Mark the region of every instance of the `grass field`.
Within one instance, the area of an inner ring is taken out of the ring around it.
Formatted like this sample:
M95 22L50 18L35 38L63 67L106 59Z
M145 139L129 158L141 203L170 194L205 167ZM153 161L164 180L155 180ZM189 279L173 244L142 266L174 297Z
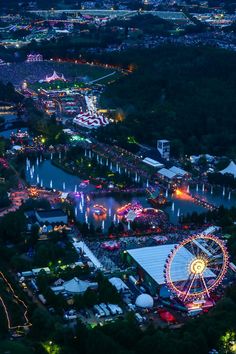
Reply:
M32 83L45 79L46 75L51 76L54 70L59 74L63 74L66 79L88 82L95 80L99 78L107 75L115 71L113 68L108 68L100 66L85 64L78 64L61 62L47 61L42 62L26 63L24 62L11 64L6 67L0 66L0 80L4 82L4 83L11 82L16 85L19 85L25 80ZM118 72L117 70L118 75L122 75Z

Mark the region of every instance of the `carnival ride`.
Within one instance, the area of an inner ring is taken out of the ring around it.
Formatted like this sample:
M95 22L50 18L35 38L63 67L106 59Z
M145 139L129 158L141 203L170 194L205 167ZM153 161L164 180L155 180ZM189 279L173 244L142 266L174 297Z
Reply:
M193 301L199 299L210 299L210 293L218 287L222 281L227 271L229 260L228 252L223 241L213 235L198 234L189 237L173 248L167 259L164 272L166 283L172 292L185 303L189 301Z

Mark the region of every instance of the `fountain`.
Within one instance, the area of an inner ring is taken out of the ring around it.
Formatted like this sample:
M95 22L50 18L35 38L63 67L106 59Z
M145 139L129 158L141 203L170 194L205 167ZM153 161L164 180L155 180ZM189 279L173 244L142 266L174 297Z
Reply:
M199 187L197 183L196 188L196 192L200 191L199 190Z
M111 208L109 208L108 212L108 216L111 217Z
M37 167L39 164L39 160L37 156L36 163Z
M114 214L113 219L114 224L116 224L117 218L116 219L116 214Z
M43 186L43 180L41 180L40 185L41 189Z
M92 156L91 151L90 149L89 151L89 158L91 159Z
M63 191L65 191L65 182L63 182Z
M109 161L110 160L106 159L106 166L109 166Z
M225 187L223 187L222 195L224 198L225 194Z
M42 161L42 155L40 155L40 164Z
M105 227L105 221L103 219L101 227L102 229L103 231Z
M53 157L53 153L50 154L50 158L52 161Z
M85 149L84 155L86 158L87 154L87 150Z
M190 189L189 184L187 187L187 192L189 195Z
M39 184L39 175L37 173L37 184Z
M165 197L168 198L168 189L166 189L165 193Z
M211 186L211 194L213 194L213 186Z
M52 190L52 179L50 182L50 187Z
M74 190L75 193L77 193L77 185L75 185Z
M76 206L74 210L75 214L75 216L76 218L78 214L78 210Z
M174 213L175 207L175 205L173 201L172 203L171 209Z
M119 169L119 166L117 162L116 164L116 169L117 173Z
M84 195L82 191L81 193L81 201L83 207L84 205Z
M61 156L61 152L59 152L59 160L61 160L62 154Z
M231 198L231 190L228 195L228 200L232 199Z
M180 215L180 209L178 209L177 213L177 217L181 216Z
M88 223L88 215L86 211L85 216L85 221L87 225Z
M205 186L203 182L202 189L203 194L205 191Z
M110 169L112 172L113 165L112 167L112 162L110 162Z
M149 181L147 180L146 185L147 189L149 186Z
M130 230L131 229L130 222L129 220L128 222L128 230Z

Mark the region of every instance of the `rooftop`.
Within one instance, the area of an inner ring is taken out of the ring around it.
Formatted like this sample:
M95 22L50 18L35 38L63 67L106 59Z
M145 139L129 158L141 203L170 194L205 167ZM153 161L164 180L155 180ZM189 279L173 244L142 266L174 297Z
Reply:
M160 285L165 284L164 269L165 264L168 257L170 253L174 248L177 244L167 244L169 245L164 245L127 250L127 252L151 277L154 281ZM194 257L185 247L181 247L179 251L176 255L174 263L176 265L172 269L172 280L175 282L180 281L187 280L189 276L188 270L188 266ZM214 277L215 275L209 269L205 269L204 276L209 277Z

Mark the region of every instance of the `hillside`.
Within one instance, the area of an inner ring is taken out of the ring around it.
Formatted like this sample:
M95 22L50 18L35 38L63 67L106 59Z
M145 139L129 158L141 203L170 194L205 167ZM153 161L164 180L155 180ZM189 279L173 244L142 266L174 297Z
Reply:
M155 145L157 138L166 138L172 141L173 150L176 154L183 153L208 153L236 155L236 147L234 143L236 138L235 104L236 92L236 54L213 48L190 48L169 46L171 47L163 47L153 50L134 50L123 53L115 60L123 64L130 62L134 63L137 69L131 74L108 86L102 97L102 105L111 108L117 108L124 112L125 119L121 124L111 125L99 132L100 137L104 139L108 136L126 142L128 135L135 136L138 142L147 143Z

